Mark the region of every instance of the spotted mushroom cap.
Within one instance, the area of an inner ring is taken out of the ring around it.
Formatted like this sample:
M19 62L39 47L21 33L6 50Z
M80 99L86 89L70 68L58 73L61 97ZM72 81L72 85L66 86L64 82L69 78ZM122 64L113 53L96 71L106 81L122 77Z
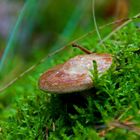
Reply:
M41 76L39 80L39 88L44 91L47 91L51 93L69 93L74 92L81 91L92 88L94 86L93 81L91 78L90 70L94 69L93 68L93 60L95 60L97 64L97 69L100 77L106 70L108 70L109 69L112 63L112 58L110 54L102 54L92 53L94 54L89 54L79 55L72 58L67 61L63 64L58 65L50 69L43 74Z

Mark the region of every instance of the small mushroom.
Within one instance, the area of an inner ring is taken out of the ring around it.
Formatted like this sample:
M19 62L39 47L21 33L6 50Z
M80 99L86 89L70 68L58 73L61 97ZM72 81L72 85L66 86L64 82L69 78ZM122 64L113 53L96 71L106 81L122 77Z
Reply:
M60 64L50 69L43 74L41 76L39 80L39 88L44 91L47 91L51 93L56 93L60 94L65 93L69 93L81 91L89 89L93 87L94 85L93 81L91 77L90 70L93 70L93 61L96 61L97 65L97 68L99 76L100 76L106 71L109 69L112 63L112 56L109 54L102 54L93 53L89 54L85 54L76 56L70 59L63 64Z

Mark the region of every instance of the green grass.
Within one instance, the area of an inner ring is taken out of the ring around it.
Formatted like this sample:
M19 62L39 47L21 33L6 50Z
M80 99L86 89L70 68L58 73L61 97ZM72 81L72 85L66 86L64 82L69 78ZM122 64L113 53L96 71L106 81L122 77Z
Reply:
M45 139L58 140L64 139L65 140L106 140L138 140L140 137L140 132L133 131L129 130L124 127L120 128L115 128L109 131L108 130L103 138L99 136L100 131L104 130L111 122L119 118L119 122L124 122L128 118L132 116L131 122L135 122L135 126L140 126L140 117L139 113L140 107L140 95L139 91L140 87L140 71L139 73L140 65L140 31L131 23L123 28L108 40L105 43L106 48L99 47L97 44L97 38L90 35L82 39L79 43L84 45L91 50L94 49L94 51L99 52L111 53L113 56L113 63L111 68L101 77L96 76L96 80L94 80L94 88L90 90L79 93L64 95L55 95L40 91L38 87L38 80L40 73L57 64L65 61L71 57L81 53L78 49L69 48L52 57L38 67L32 72L25 76L12 86L3 92L0 97L0 138L3 140L9 140L16 139L23 140L27 139L32 140L37 139L41 140Z

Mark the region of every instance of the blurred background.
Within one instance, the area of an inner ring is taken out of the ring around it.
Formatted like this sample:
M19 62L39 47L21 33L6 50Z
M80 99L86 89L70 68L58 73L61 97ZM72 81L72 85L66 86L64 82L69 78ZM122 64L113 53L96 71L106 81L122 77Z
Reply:
M0 84L3 79L5 83L17 75L22 71L26 70L30 66L38 61L44 56L62 47L71 41L94 29L93 14L93 6L91 0L63 0L59 1L49 0L37 0L39 1L31 0L0 0ZM98 26L123 18L126 18L134 15L139 12L139 6L137 0L134 1L130 0L95 0L95 10L96 18ZM118 23L120 24L110 26L110 29L112 29L122 23Z
M55 51L65 46L69 47L58 54L51 57L43 62L42 64L35 67L33 71L25 75L19 80L10 87L0 93L0 135L2 129L6 128L5 122L12 116L14 116L19 109L23 107L22 112L26 114L23 110L28 111L28 106L30 106L29 111L32 107L35 111L39 108L38 114L40 115L40 105L41 104L37 103L42 101L44 106L46 107L46 101L44 97L47 97L38 89L38 81L40 74L44 72L47 69L59 63L63 63L63 62L71 57L80 53L81 52L71 47L71 43L75 41L81 45L95 52L109 52L102 50L104 48L97 45L99 43L99 39L96 32L91 33L91 31L95 30L94 13L98 27L102 26L120 19L125 19L130 18L134 16L140 12L140 7L139 0L0 0L0 89L4 87L8 83L15 78L32 66L38 63L41 59ZM99 30L102 38L106 37L109 33L124 22L120 22L118 23L109 25ZM139 21L135 20L134 25L138 28L140 28L140 24ZM20 127L19 125L15 130L16 134ZM11 131L11 130L6 133L7 136ZM1 122L3 123L3 127L1 126ZM8 127L12 129L10 125ZM77 41L78 37L80 39ZM27 116L30 120L31 118ZM36 120L33 122L37 122ZM18 114L17 119L18 121Z

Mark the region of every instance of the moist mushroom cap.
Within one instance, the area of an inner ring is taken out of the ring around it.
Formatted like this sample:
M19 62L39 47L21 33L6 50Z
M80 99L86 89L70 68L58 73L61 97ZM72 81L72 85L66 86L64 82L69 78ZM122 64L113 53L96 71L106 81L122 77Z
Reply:
M47 91L51 93L59 93L57 94L76 92L86 90L92 88L94 85L92 78L91 80L90 70L94 69L93 68L93 60L95 60L97 64L97 69L100 77L105 71L106 71L109 69L112 63L112 56L109 54L102 54L92 53L94 54L89 54L79 55L72 58L67 61L63 64L58 65L50 69L43 74L41 76L39 80L39 88L44 91Z

